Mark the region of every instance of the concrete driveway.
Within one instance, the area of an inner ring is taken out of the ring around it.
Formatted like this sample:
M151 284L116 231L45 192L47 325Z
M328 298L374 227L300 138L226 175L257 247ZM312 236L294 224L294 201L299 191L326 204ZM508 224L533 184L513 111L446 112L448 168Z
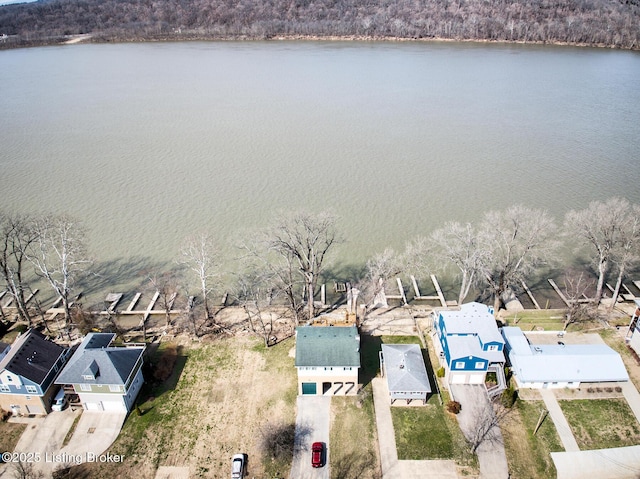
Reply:
M61 412L53 412L42 418L17 418L18 421L28 423L27 427L17 443L14 452L29 453L34 453L33 457L40 457L33 462L34 473L41 472L44 477L51 477L53 471L59 468L88 461L106 461L105 457L100 457L111 445L118 435L126 417L126 413L121 413L82 411L72 411L68 408ZM72 437L66 447L61 446L74 421L81 414ZM3 476L9 474L11 469L9 465L4 465Z
M509 475L508 468L502 435L499 426L487 428L488 418L493 412L485 387L481 385L461 385L451 385L452 394L462 407L460 412L457 416L459 425L464 435L470 440L475 436L478 430L485 430L484 439L476 449L481 473L481 479L507 479Z
M295 434L294 455L289 479L329 479L329 442L331 397L317 396L298 396L297 401L296 428ZM324 442L326 446L326 462L324 467L314 469L311 465L311 446L313 442Z
M451 460L398 460L395 437L391 413L388 387L385 378L374 378L372 383L374 392L374 403L378 435L383 479L458 479L455 462Z

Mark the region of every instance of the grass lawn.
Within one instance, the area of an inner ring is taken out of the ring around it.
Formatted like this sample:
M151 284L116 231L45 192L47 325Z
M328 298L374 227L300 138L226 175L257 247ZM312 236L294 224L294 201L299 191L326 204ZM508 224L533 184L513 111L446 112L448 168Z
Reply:
M562 330L564 326L564 316L563 311L557 310L528 310L503 316L503 319L508 326L519 326L523 331L532 330L537 328L541 328L546 331L555 331ZM568 328L571 330L572 326Z
M534 437L533 432L540 417L540 413L545 407L543 401L529 401L517 400L514 406L501 425L510 473L513 479L544 479L556 476L556 471L550 453L564 450L561 444L554 425L550 417L545 419Z
M379 477L380 466L377 451L377 436L373 403L372 386L368 385L358 398L350 397L332 397L332 421L330 441L331 451L330 455L331 479L375 479Z
M179 348L177 361L172 376L162 384L146 384L139 398L142 415L138 415L135 410L129 415L117 440L110 449L111 454L123 454L126 460L121 464L86 464L78 467L74 477L108 478L119 477L154 478L158 466L164 465L189 467L191 477L228 478L231 456L241 451L248 454L249 475L259 477L288 477L293 453L292 448L283 455L272 457L263 447L263 439L269 431L286 429L295 425L296 372L288 353L294 343L290 339L266 350L261 341L242 337L234 337L206 344L194 344L189 348ZM162 354L162 346L151 358Z
M398 458L402 460L452 459L461 464L469 463L469 458L473 456L455 418L451 417L437 401L424 407L392 407L391 409L396 439Z
M580 448L585 450L621 447L640 444L640 425L625 400L621 399L598 399L559 401L564 414L571 427L573 433Z

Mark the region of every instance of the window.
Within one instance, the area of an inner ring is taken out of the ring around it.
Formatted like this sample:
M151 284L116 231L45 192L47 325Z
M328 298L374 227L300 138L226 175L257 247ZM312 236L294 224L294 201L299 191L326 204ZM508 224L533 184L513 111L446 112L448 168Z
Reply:
M464 369L465 365L466 364L462 361L456 361L455 364L454 368L457 369Z
M497 345L489 345L487 349L489 351L497 351L499 350L499 346Z
M109 388L110 392L121 392L121 387L118 385L110 385Z
M475 369L481 370L484 369L485 365L485 362L481 361L479 361L475 363Z
M26 387L26 391L29 393L36 394L37 392L37 390L35 386L27 385Z
M91 385L89 384L81 384L80 387L81 391L91 391Z
M10 392L10 388L9 386L4 384L0 384L0 392Z
M333 367L325 367L324 369L325 371L329 370L329 371L333 370Z

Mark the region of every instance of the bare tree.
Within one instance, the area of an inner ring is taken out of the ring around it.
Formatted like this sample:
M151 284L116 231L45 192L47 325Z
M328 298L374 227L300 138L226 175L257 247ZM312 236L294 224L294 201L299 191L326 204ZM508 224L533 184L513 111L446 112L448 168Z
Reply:
M238 246L244 253L243 260L249 264L244 269L262 270L264 275L268 275L275 296L283 295L286 301L287 306L293 318L294 325L298 325L303 307L302 300L303 279L296 269L297 262L292 255L283 255L273 252L270 248L272 239L268 231L263 231L241 242Z
M593 320L597 318L597 309L592 301L587 300L587 293L593 286L585 277L583 272L578 275L572 274L566 274L564 278L564 294L569 304L565 316L563 328L565 332L569 325L576 323Z
M612 198L604 202L594 201L589 204L588 208L578 211L573 210L568 212L565 217L565 233L573 237L577 237L582 240L582 244L592 247L595 252L594 258L598 274L598 279L595 298L596 305L600 303L603 293L603 289L610 262L615 249L619 245L622 227L629 213L629 204L626 200L619 198Z
M307 295L307 309L309 318L313 318L315 314L314 301L314 294L319 276L325 265L326 256L334 244L340 243L341 239L336 230L336 217L326 212L315 214L304 212L297 212L290 214L280 215L276 220L274 225L269 231L269 249L277 254L291 267L295 266L299 274L303 277Z
M81 222L67 215L45 216L33 222L37 241L33 243L28 254L28 259L36 267L36 273L45 278L55 292L61 299L67 324L71 323L71 291L76 281L91 263L87 255L85 240L85 231Z
M24 215L10 215L0 211L0 232L1 236L0 268L6 289L11 296L18 312L19 318L32 326L32 320L25 295L30 289L24 279L24 267L27 262L27 251L37 240L37 235L31 218Z
M364 284L360 286L364 293L367 303L375 303L377 297L384 292L387 282L402 272L404 268L404 258L392 249L388 248L381 253L376 254L375 256L367 261L366 268L366 276Z
M623 278L628 268L640 261L640 206L632 204L620 228L619 240L612 251L612 262L616 265L618 272L616 283L610 307L611 312L614 307L618 297Z
M543 210L530 209L520 205L515 205L503 212L491 211L486 214L479 228L478 239L479 246L483 251L480 269L483 277L494 296L494 311L498 311L502 296L508 289L517 284L536 268L549 262L553 256L559 244L555 237L555 225L553 219Z
M444 227L433 232L430 236L430 240L433 245L433 257L440 262L450 262L458 271L460 279L460 288L458 298L458 304L462 304L473 285L477 282L479 274L482 270L482 265L487 263L489 251L481 246L478 231L469 223L464 225L457 222L447 222Z
M500 423L508 416L510 409L504 407L498 402L488 403L490 402L480 402L473 405L473 412L471 413L473 417L473 423L464 433L470 445L472 453L476 453L479 447L484 444L503 444L503 440L500 428Z
M212 284L218 274L215 268L218 262L218 252L209 233L204 232L198 235L189 237L186 239L182 248L183 263L195 274L198 279L203 300L205 315L207 320L211 317L211 313L209 305L209 295L212 290Z
M234 296L245 312L252 332L261 337L266 347L270 347L274 329L273 324L273 316L271 312L264 310L271 304L273 297L272 276L268 270L249 269L238 278Z

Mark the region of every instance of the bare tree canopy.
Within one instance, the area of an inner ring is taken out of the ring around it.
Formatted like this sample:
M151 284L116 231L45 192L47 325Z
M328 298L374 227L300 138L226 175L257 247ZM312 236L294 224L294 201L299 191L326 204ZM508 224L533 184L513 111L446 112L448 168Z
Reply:
M502 295L511 287L518 284L538 267L548 263L552 258L559 245L556 235L556 227L553 220L545 210L530 209L520 205L515 205L504 211L491 211L486 214L480 226L478 240L480 247L484 251L481 263L481 275L488 285L494 296L494 311L498 311Z
M36 273L44 278L62 300L66 322L71 323L71 313L70 309L71 297L71 291L80 275L85 272L91 262L87 254L85 239L85 231L82 223L78 220L66 215L44 216L33 221L37 240L30 249L28 259L36 267Z
M565 233L570 236L579 238L582 246L587 246L591 249L598 274L595 301L598 305L602 298L605 280L610 268L610 263L615 256L619 262L628 264L636 253L638 244L637 217L639 211L636 207L632 208L627 200L619 198L611 198L605 202L595 201L590 203L586 209L578 211L574 210L568 212L565 217ZM624 243L629 249L624 253L625 248Z
M286 264L296 267L299 274L303 277L307 295L307 309L309 318L313 318L315 314L313 298L319 276L324 268L327 255L334 245L339 244L342 240L336 229L336 217L326 212L315 214L302 211L278 216L272 227L268 230L268 248L282 258Z
M275 0L267 2L254 1L228 2L220 0L195 0L188 2L169 0L142 2L134 0L88 0L79 2L70 0L52 0L16 5L5 5L0 10L0 25L7 36L6 45L64 41L63 35L87 33L104 40L131 39L186 39L237 38L267 39L285 35L300 36L357 36L371 38L388 38L476 40L603 45L637 49L640 44L639 14L636 1L572 0L557 2L542 0L535 2L503 0L451 2L430 1L420 2L401 0L390 2L373 2L362 0L339 0L323 2Z
M404 268L404 258L391 248L387 248L381 253L377 254L366 262L366 278L364 284L359 286L363 291L366 302L370 304L375 303L377 296L384 292L387 282L402 272Z
M202 233L186 238L181 250L182 256L181 263L186 265L195 275L198 280L201 294L203 299L206 319L210 319L211 315L209 304L209 296L212 291L213 285L213 281L219 276L219 272L215 270L218 263L219 253L210 234L203 232Z
M12 215L0 211L0 232L1 236L0 269L6 291L10 294L17 309L20 319L27 322L31 325L31 318L24 293L30 289L26 281L24 267L27 262L27 254L29 249L37 240L37 235L33 220L30 216L16 214Z
M460 279L460 288L458 298L458 304L462 304L469 293L471 287L477 283L479 274L482 270L482 266L488 262L490 252L481 245L478 231L470 223L462 224L455 222L447 222L444 227L433 232L430 236L434 260L441 264L452 264L456 269Z

